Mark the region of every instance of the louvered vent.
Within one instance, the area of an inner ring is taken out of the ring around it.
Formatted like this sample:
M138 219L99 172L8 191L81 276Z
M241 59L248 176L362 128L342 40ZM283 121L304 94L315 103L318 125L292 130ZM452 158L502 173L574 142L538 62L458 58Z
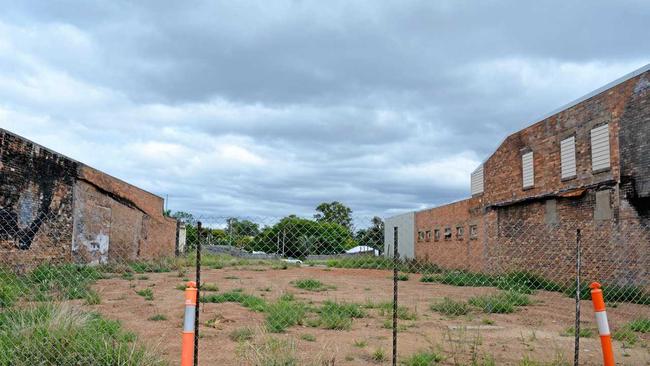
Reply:
M522 162L523 184L523 188L529 188L534 186L534 173L533 156L533 152L528 152L522 156Z
M483 165L480 165L471 175L471 195L475 195L483 193L484 189L484 172Z
M575 137L573 136L561 141L561 179L576 177L576 164L575 141Z
M610 168L610 155L609 132L608 124L590 130L591 132L591 139L592 161L592 170L595 171Z

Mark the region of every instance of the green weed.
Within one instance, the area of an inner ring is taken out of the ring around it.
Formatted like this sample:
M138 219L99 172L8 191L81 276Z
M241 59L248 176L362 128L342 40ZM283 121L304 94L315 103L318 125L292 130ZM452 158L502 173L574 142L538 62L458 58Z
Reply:
M467 303L463 302L455 301L447 297L446 297L441 301L431 305L431 310L435 311L448 316L456 316L465 315L469 312L469 308Z

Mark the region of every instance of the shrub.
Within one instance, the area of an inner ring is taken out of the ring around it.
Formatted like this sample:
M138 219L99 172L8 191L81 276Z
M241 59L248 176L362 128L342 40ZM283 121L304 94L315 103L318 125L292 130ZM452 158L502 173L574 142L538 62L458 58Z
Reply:
M235 342L241 342L249 340L253 338L254 334L253 330L249 328L245 327L247 328L242 328L236 329L230 332L229 335L230 340L234 341Z
M398 273L397 280L400 281L408 281L409 279L409 275L404 273L400 273L399 275Z
M407 366L428 366L433 365L445 359L440 355L434 352L430 351L421 351L412 355L406 359L401 362L402 365Z
M108 366L117 365L132 366L139 365L150 366L167 364L142 347L133 343L135 339L134 335L122 330L119 322L104 319L98 315L84 312L67 306L42 305L34 308L11 309L0 313L0 356L4 365L91 365Z
M558 291L562 291L563 287L555 282L546 279L536 274L528 272L511 272L497 279L497 288L504 290L513 291L525 294L532 294L535 290Z
M455 301L447 297L445 297L442 301L431 305L431 309L442 314L450 316L455 316L466 315L469 311L468 305L464 302Z
M36 298L48 298L51 296L63 300L84 299L90 290L90 286L97 280L103 278L102 274L96 267L70 264L60 265L51 265L47 264L38 266L24 280L24 284L32 289Z

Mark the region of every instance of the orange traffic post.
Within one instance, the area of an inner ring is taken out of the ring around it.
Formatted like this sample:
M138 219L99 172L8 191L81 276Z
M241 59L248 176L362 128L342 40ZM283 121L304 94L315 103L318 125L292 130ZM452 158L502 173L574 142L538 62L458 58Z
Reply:
M610 330L608 323L605 304L601 285L597 282L595 282L590 285L591 292L591 296L593 304L599 333L600 337L604 363L604 366L615 366Z
M192 366L194 361L194 346L195 324L195 310L197 302L197 288L195 282L188 282L185 292L185 308L184 323L182 335L182 343L181 366Z

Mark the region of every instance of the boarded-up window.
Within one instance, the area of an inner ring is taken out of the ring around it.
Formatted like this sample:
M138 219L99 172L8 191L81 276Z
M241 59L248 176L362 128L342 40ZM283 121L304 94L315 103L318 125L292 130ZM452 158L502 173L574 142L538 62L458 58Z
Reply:
M610 155L609 132L608 124L604 125L591 130L591 140L592 162L592 170L595 171L610 168Z
M576 164L575 141L575 137L573 136L561 141L561 178L564 179L571 178L576 176Z
M440 231L439 229L435 229L434 232L434 241L439 241L440 239Z
M523 188L529 188L534 186L534 175L533 156L533 152L528 152L522 156L522 166L523 184Z
M474 195L483 193L484 189L484 176L483 165L480 165L471 175L471 195Z

